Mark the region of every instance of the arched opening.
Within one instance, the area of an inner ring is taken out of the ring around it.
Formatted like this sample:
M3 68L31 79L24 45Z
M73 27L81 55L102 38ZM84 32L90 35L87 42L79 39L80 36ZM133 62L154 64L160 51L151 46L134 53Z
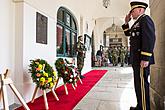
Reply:
M72 57L76 56L76 48L77 34L78 30L77 32L77 25L76 20L73 14L67 9L63 7L60 7L57 13L57 36L56 41L57 51L56 49L57 53L57 57Z

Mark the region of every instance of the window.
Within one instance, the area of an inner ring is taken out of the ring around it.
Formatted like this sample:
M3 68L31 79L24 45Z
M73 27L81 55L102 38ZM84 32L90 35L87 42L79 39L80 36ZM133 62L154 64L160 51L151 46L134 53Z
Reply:
M56 45L57 49L57 57L72 57L76 56L76 50L77 34L77 30L76 21L74 17L68 10L63 7L59 8L57 15L57 37L56 41L57 41Z

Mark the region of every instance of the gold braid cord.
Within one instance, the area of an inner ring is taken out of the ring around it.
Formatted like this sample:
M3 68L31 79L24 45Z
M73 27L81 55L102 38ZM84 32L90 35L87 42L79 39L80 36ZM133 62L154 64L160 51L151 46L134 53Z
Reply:
M142 101L142 109L145 110L146 110L146 105L145 92L144 79L143 74L144 76L144 68L141 67L140 69L140 73L141 83L141 87Z

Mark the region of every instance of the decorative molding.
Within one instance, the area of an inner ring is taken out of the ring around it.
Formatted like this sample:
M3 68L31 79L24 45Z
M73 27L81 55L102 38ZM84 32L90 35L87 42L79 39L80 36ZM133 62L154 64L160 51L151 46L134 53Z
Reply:
M54 20L55 18L55 17L50 15L46 12L40 9L26 0L11 0L15 3L24 3L35 9L39 12Z
M14 4L15 3L25 2L25 0L13 0Z

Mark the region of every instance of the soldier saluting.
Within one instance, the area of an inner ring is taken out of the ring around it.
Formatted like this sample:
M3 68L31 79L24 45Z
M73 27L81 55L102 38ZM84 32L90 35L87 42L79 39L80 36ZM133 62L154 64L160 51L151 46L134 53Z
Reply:
M144 1L146 0L133 0L130 2L131 8L131 10L127 16L126 14L125 20L125 24L122 25L122 27L126 36L130 36L130 58L133 69L134 75L134 82L135 90L137 101L137 106L135 107L130 107L130 110L150 110L150 105L149 86L148 77L150 73L150 65L153 64L154 64L154 56L153 51L155 43L155 29L154 24L152 20L149 16L144 14L145 12L145 10L148 6L147 2ZM129 24L127 23L131 20L131 16L135 21L131 28L129 28Z

